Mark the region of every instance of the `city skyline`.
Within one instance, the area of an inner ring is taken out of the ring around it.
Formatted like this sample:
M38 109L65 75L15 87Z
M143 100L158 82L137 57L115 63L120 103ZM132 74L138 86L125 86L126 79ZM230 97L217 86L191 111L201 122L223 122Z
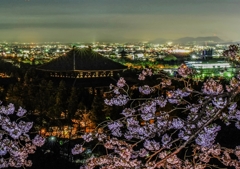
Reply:
M240 41L240 36L238 32L240 26L240 20L238 16L238 8L240 5L240 0L231 0L227 1L223 0L151 0L147 1L143 0L120 0L122 1L112 0L89 1L85 0L1 0L0 5L0 41L37 42L51 41L68 42L95 42L99 41L112 42L150 41L155 39L162 38L170 40L185 37L217 36L224 40L231 41Z

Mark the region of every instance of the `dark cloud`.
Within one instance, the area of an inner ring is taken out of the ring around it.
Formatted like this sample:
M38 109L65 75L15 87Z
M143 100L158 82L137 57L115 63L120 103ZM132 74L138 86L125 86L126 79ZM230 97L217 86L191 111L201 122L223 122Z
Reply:
M63 22L56 22L52 21L54 22L42 23L0 23L0 30L3 29L18 29L31 28L36 29L34 28L51 29L77 29L75 28L84 29L106 29L106 27L109 29L122 28L126 27L121 24L111 24L108 22L67 22L69 21Z
M217 32L219 36L223 35L232 39L240 39L240 35L237 33L240 27L240 20L238 16L240 3L239 0L157 0L98 0L94 1L90 0L0 0L0 37L7 39L31 39L31 37L41 37L41 40L52 38L52 41L59 39L63 40L65 39L74 40L74 34L81 36L86 40L113 40L152 39L159 37L173 39L185 36L203 36L211 35Z

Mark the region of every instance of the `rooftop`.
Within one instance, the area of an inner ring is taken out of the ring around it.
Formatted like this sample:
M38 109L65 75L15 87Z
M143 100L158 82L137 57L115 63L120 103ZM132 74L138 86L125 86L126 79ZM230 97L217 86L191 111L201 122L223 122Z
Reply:
M119 63L113 61L103 56L96 52L95 52L89 48L85 48L81 49L74 47L76 48L74 48L64 55L59 57L58 58L51 61L38 67L39 70L48 71L54 71L58 72L65 71L63 72L82 71L105 71L109 70L116 71L126 69L127 67Z

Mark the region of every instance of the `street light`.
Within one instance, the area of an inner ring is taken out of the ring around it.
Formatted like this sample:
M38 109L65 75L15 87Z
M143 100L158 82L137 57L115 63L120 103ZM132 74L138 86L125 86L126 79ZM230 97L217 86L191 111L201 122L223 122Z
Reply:
M44 136L46 132L47 131L43 128L42 130L41 128L40 135L43 135Z
M56 141L56 137L54 136L50 136L49 139L49 141L54 142Z

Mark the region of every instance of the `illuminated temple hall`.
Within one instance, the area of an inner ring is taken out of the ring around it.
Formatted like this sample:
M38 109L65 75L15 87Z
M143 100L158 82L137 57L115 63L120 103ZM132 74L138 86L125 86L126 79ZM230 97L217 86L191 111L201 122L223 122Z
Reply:
M109 90L109 85L116 83L120 73L127 68L121 64L113 61L92 50L91 48L80 49L75 47L66 54L55 59L45 64L38 67L37 69L42 76L47 79L52 81L56 87L58 86L60 81L64 81L68 88L75 87L81 89L77 92L81 93L79 100L81 100L88 110L91 109L92 104L96 98L101 98L105 90ZM79 137L76 133L79 126L81 131L87 132L91 131L96 127L94 121L89 120L89 115L85 112L83 118L86 120L82 121L77 118L70 119L73 124L70 124L72 128L71 133L72 137ZM45 135L52 135L60 137L68 138L69 136L68 131L67 134L61 134L67 131L64 127L69 127L69 123L66 119L66 116L63 112L61 115L61 124L63 124L63 132L56 124L51 124L52 133L46 131Z
M199 61L185 61L185 64L189 67L195 69L199 74L200 75L204 78L205 77L215 77L213 76L220 77L230 78L233 76L238 72L239 72L239 68L234 66L234 65L229 62L228 62L224 60L199 60L201 61L197 60Z
M64 55L45 64L38 67L38 70L44 71L46 76L53 79L58 79L71 81L75 83L89 86L96 85L108 85L115 76L119 73L128 68L127 67L119 63L113 61L103 56L98 53L93 51L91 48L87 48L81 49L75 47L65 55Z

